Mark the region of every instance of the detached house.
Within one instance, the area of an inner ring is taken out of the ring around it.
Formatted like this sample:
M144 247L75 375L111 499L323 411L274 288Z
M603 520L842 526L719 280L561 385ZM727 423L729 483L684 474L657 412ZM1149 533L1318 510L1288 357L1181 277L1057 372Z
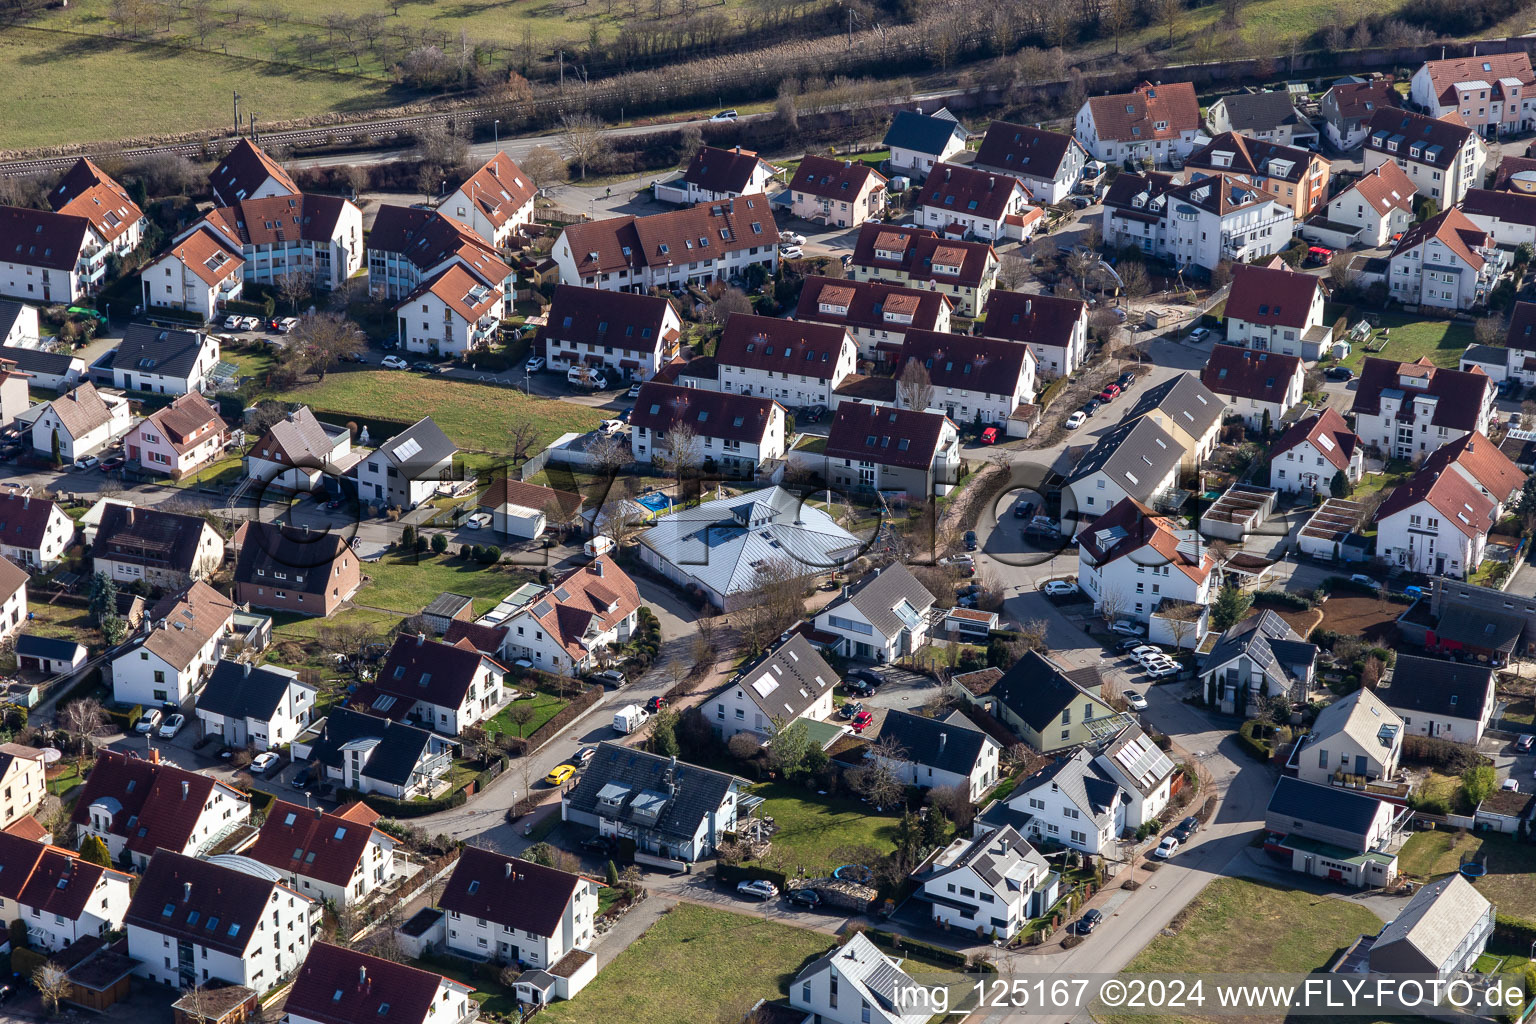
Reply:
M1224 632L1202 661L1199 671L1207 701L1230 714L1252 714L1262 697L1282 696L1294 703L1304 702L1313 685L1317 647L1304 641L1276 612L1266 610L1251 615Z
M174 988L185 989L217 980L263 992L275 987L301 967L322 920L322 903L299 893L277 879L272 869L243 857L225 855L213 860L202 860L161 849L148 864L125 917L129 953L138 963L134 973Z
M0 206L0 294L43 305L78 302L100 290L106 275L108 259L115 254L88 218L81 216L10 206Z
M1382 887L1397 877L1396 841L1400 828L1400 817L1410 813L1391 803L1348 789L1314 784L1284 776L1279 779L1266 811L1264 849L1295 871L1354 887Z
M1295 148L1282 141L1257 139L1228 130L1188 157L1184 164L1192 179L1224 174L1240 174L1289 209L1298 220L1303 219L1327 200L1329 190L1330 162L1308 149ZM1288 104L1290 98L1284 94L1269 94L1283 96Z
M1413 364L1367 356L1362 366L1352 410L1355 417L1355 429L1362 442L1392 457L1410 459L1425 455L1471 432L1487 433L1492 421L1496 393L1490 378L1481 371L1467 372L1433 366L1427 357Z
M1249 430L1258 432L1267 431L1281 424L1291 409L1300 404L1304 385L1304 368L1301 357L1269 351L1254 351L1227 345L1216 345L1201 375L1202 383L1226 402L1228 408L1241 417Z
M1301 232L1305 238L1341 249L1356 242L1372 247L1386 246L1392 238L1406 231L1415 222L1414 202L1418 193L1417 188L1407 174L1395 162L1384 162L1363 175L1328 201L1325 207L1302 227Z
M1494 906L1461 874L1455 873L1423 886L1376 937L1367 954L1371 973L1434 975L1444 981L1471 971L1494 933L1496 918Z
M1086 853L1099 855L1107 852L1126 827L1127 797L1118 780L1100 765L1092 749L1082 748L1020 781L1005 803L1015 813L1029 816L1022 833L1032 840L1060 843ZM1166 761L1166 756L1154 746L1152 750Z
M932 172L936 165L945 163L966 149L968 131L945 107L932 114L924 114L921 109L914 111L903 110L895 112L882 144L889 152L888 166L892 172L907 175L920 182Z
M899 367L915 359L927 372L933 389L928 408L943 411L954 421L978 427L994 426L1003 431L1011 427L1019 407L1033 402L1035 395L1035 355L1028 345L991 338L910 330L903 343Z
M1249 140L1275 144L1284 147L1303 147L1315 150L1320 136L1307 117L1297 109L1289 92L1285 90L1259 92L1241 92L1223 96L1211 104L1206 115L1212 133L1239 135Z
M502 317L510 314L515 287L514 270L501 259L498 248L482 238L468 226L438 210L386 205L380 205L368 236L369 288L374 299L397 302L449 268L457 265L487 288L503 293Z
M1010 175L1020 180L1036 202L1045 205L1053 205L1066 199L1076 184L1089 157L1083 146L1074 136L999 120L991 122L973 163L980 170Z
M537 191L533 182L504 151L499 150L439 205L438 209L469 227L488 243L498 248L506 248L518 230L533 223L535 218L534 202Z
M1412 734L1448 739L1455 742L1475 745L1480 742L1490 722L1496 701L1494 696L1495 672L1490 666L1414 655L1400 654L1391 667L1388 678L1377 691L1377 695L1402 718L1405 730Z
M436 733L337 705L319 722L292 744L292 756L295 762L308 763L317 770L319 780L366 795L374 793L402 800L435 795L442 787L452 764L452 742Z
M300 190L285 170L264 151L248 139L241 138L208 177L215 200L221 205L227 206L248 199L298 195Z
M1173 435L1162 428L1152 416L1144 415L1123 422L1106 433L1079 460L1064 482L1061 494L1061 531L1066 537L1076 534L1128 497L1143 506L1154 505L1175 487L1185 452Z
M1312 729L1293 758L1300 780L1329 786L1353 780L1357 787L1367 781L1391 781L1398 775L1404 732L1402 719L1369 688L1361 688L1329 705L1320 712Z
M999 678L976 690L964 687L961 695L1011 728L1030 746L1047 755L1096 741L1095 737L1110 728L1117 732L1131 721L1113 710L1099 693L1103 678L1096 667L1067 671L1038 652L1030 651Z
M1484 558L1488 535L1498 517L1499 504L1459 472L1426 465L1412 479L1394 489L1376 511L1377 559L1415 573L1430 573L1462 579L1474 573Z
M558 490L498 476L479 498L479 508L492 514L491 528L496 532L521 539L538 539L552 522L557 526L574 522L585 500L579 493Z
M855 932L848 939L802 969L789 987L789 1004L797 1020L804 1018L832 1024L923 1024L931 1018L934 1007L905 1005L898 997L898 992L922 990L902 969L900 960L889 957L861 932Z
M958 429L954 421L943 413L906 410L844 400L835 410L822 456L792 457L799 465L811 464L828 483L847 493L875 491L904 494L922 502L948 493L959 481L960 458Z
M969 166L945 164L936 167L922 188L914 212L918 221L947 239L972 238L990 243L1008 240L1027 240L1043 222L1043 210L1029 206L1030 192L1017 177L985 171Z
M179 396L168 406L157 410L135 424L125 439L127 460L143 471L167 475L174 479L180 479L214 460L223 452L228 435L224 422L215 409L201 393L194 391Z
M1528 54L1523 51L1427 61L1412 75L1409 95L1415 105L1437 118L1452 115L1485 137L1493 139L1531 129L1533 103L1536 99L1536 76Z
M833 690L842 681L802 633L795 633L789 639L778 644L741 670L729 684L704 703L702 711L704 719L724 741L741 732L750 732L765 742L797 720L817 722L830 717L833 710Z
M737 313L728 320L715 352L719 373L720 391L769 398L795 409L815 404L831 408L837 405L835 389L855 370L858 350L846 328Z
M234 605L210 586L196 581L181 594L163 599L146 617L147 632L124 648L112 660L111 671L114 699L121 704L158 707L170 701L181 705L202 686L204 676L216 664L223 641L233 627Z
M123 390L179 395L206 389L209 375L219 362L220 350L216 337L199 331L163 329L151 324L135 323L128 327L110 362L111 386Z
M392 508L413 509L436 494L440 487L453 479L453 459L459 451L430 417L424 417L399 434L385 441L357 464L358 493L361 500Z
M1508 265L1508 255L1496 248L1492 236L1472 222L1461 210L1452 208L1410 228L1397 243L1390 256L1389 280L1392 297L1406 304L1462 311L1485 303Z
M1194 266L1210 272L1225 261L1242 262L1278 254L1290 244L1295 221L1291 208L1260 188L1252 179L1236 174L1221 173L1181 183L1170 174L1151 172L1144 174L1121 174L1110 187L1104 199L1103 232L1106 244L1119 247L1132 246L1151 256L1168 259L1180 266Z
M1127 94L1090 97L1076 114L1074 135L1093 158L1106 162L1143 161L1154 165L1186 157L1193 151L1202 127L1198 100L1193 85L1186 82L1154 86L1144 82Z
M1443 210L1460 202L1467 190L1482 182L1487 149L1473 129L1458 120L1441 119L1394 108L1377 109L1370 120L1364 142L1363 165L1367 173L1383 163L1392 162L1404 170L1421 195L1434 200Z
M78 845L91 835L104 841L114 861L142 871L157 850L199 857L250 817L249 796L211 777L160 762L157 751L151 750L149 760L105 749L97 754L95 765L86 780L71 817Z
M129 905L131 874L85 861L71 851L16 835L0 832L0 921L9 926L23 921L31 948L46 953L56 952L89 937L99 937L120 928Z
M510 696L503 686L506 669L465 641L449 644L402 632L396 638L372 684L358 691L358 699L369 711L397 722L409 721L448 736L458 736L462 730L496 714L507 702Z
M1124 418L1127 422L1144 418L1159 427L1181 452L1180 469L1186 472L1193 472L1208 458L1214 449L1221 423L1224 407L1222 400L1202 383L1198 374L1183 372L1143 391Z
M881 748L871 748L867 755L887 764L903 782L925 789L954 787L965 793L968 800L976 803L999 778L1000 745L958 711L941 720L894 709L886 712L879 735L880 744L894 753L889 758L880 752Z
M201 517L163 511L159 509L109 503L104 509L92 543L94 571L104 573L123 584L142 580L154 587L180 588L213 574L223 562L226 544L214 527Z
M332 614L357 591L361 584L360 563L347 538L335 532L320 532L251 520L241 524L233 538L236 554L233 583L235 600L247 606L324 617Z
M1107 613L1145 623L1165 598L1205 606L1213 597L1215 559L1191 536L1179 531L1176 521L1157 515L1151 508L1128 496L1079 532L1078 558L1079 581L1098 609L1110 609Z
M1270 449L1268 486L1289 493L1332 493L1333 480L1341 473L1350 484L1359 482L1363 474L1363 446L1338 412L1326 407L1322 412L1299 420L1290 426Z
M1149 821L1159 820L1169 805L1176 766L1138 724L1128 724L1116 735L1103 744L1094 762L1096 767L1120 784L1126 809L1125 826L1137 828Z
M271 803L265 820L254 842L240 851L241 855L274 868L294 891L342 908L358 905L393 878L396 841L373 826L380 816L359 801L332 813L278 799Z
M866 224L861 230L855 246L850 276L855 281L884 281L917 289L940 292L951 300L956 316L974 317L981 311L996 283L1000 260L990 243L949 240L926 228L904 228L880 224Z
M1368 125L1379 109L1401 107L1402 99L1392 82L1384 79L1375 81L1353 81L1346 79L1335 82L1322 97L1320 107L1324 122L1324 133L1330 143L1341 151L1351 151L1362 144L1368 133Z
M859 358L890 369L899 355L903 339L910 329L949 332L953 303L943 294L870 280L863 281L808 276L804 281L794 319L845 327L858 345Z
M319 291L330 291L340 287L362 268L364 257L362 212L354 203L336 195L294 194L240 200L214 209L189 231L202 230L203 224L209 225L228 241L238 245L245 264L243 270L244 281L275 285L287 278L300 279Z
M1060 876L1017 830L1006 828L979 831L975 837L961 837L933 855L912 876L921 886L916 898L930 905L933 923L1007 941L1034 917L1047 913L1057 897Z
M217 735L225 745L239 749L249 747L262 751L285 747L300 735L309 725L317 691L315 686L301 681L296 672L275 666L254 666L248 662L218 660L198 700L196 712L205 736Z
M883 214L887 199L887 179L866 164L807 154L802 160L782 197L793 216L822 225L840 227L856 227Z
M660 296L563 285L557 286L542 335L542 349L535 342L535 354L545 354L550 370L563 373L575 365L606 368L609 380L650 380L658 371L678 357L682 323L671 301Z
M817 630L840 638L831 650L847 658L885 664L913 654L927 643L936 599L903 564L897 562L866 575L857 585L845 586L840 597L817 613L814 622Z
M393 1024L448 1024L474 1016L478 1011L469 986L445 976L327 943L314 943L285 1000L283 1009L290 1024L375 1024L386 1015Z
M225 302L241 299L243 292L245 262L238 243L207 224L200 224L179 239L163 254L142 269L141 278L143 302L146 309L167 308L197 313L207 320L212 320Z
M647 291L653 287L675 288L745 277L754 266L770 276L778 269L779 231L767 198L760 193L637 218L632 215L567 225L552 249L561 283L614 291Z
M1509 323L1502 353L1495 349L1493 366L1498 366L1497 356L1502 354L1506 377L1528 386L1536 383L1536 302L1517 301L1509 317ZM1463 357L1461 369L1471 371L1474 361L1481 364L1482 360L1471 360L1472 348Z
M628 643L637 624L640 599L635 582L606 554L551 579L550 585L505 621L506 636L503 647L507 657L528 659L540 670L574 677L596 669L610 646Z
M711 203L752 194L764 194L775 172L773 166L761 159L757 153L737 146L727 149L703 145L694 154L686 170L677 179L657 182L653 190L657 200L681 204Z
M1072 374L1082 365L1086 356L1088 313L1087 303L1081 300L1009 291L995 290L989 296L985 309L985 332L990 337L1028 345L1034 357L1037 374L1042 377L1053 378Z
M0 346L0 359L15 364L16 373L11 378L25 383L27 387L59 393L73 388L86 374L85 360L79 356L19 347L19 340L12 337L13 342ZM0 419L11 405L3 396L4 387L0 387ZM4 309L0 305L0 325L4 324ZM22 381L23 373L27 377Z
M675 427L684 427L698 439L698 453L706 472L720 473L733 478L753 478L766 464L785 458L786 413L783 405L774 399L670 385L652 381L643 384L630 420L630 442L636 461L645 463L657 459L669 450L668 434Z
M251 446L245 457L246 476L253 478L264 488L297 492L309 492L322 485L325 475L342 473L359 459L352 451L352 436L348 427L320 422L308 406L302 406L274 424Z
M488 283L456 262L428 278L394 307L397 324L397 338L403 350L440 357L461 357L474 350L487 347L495 341L508 298L501 288Z
M1241 265L1233 269L1231 288L1225 308L1226 344L1316 361L1331 354L1332 325L1324 322L1325 289L1319 276L1292 271L1288 268Z
M53 454L56 440L58 456L67 462L79 459L98 451L130 428L131 417L129 403L121 394L100 391L91 383L85 382L49 404L33 423L30 436L33 450L48 456Z
M0 555L19 566L38 571L50 570L59 563L75 534L75 523L56 502L28 494L12 491L0 493Z
M473 847L465 847L437 904L447 913L446 946L461 955L533 968L557 975L569 955L573 964L590 960L592 955L587 949L593 940L599 883L585 877ZM583 975L583 983L595 975L595 966ZM579 992L580 983L566 994L567 999Z
M41 749L17 743L2 743L0 747L0 829L9 829L12 825L29 816L43 801L47 794L45 774L44 754Z
M562 820L596 828L602 836L634 840L637 850L636 863L656 865L660 862L692 862L710 857L727 833L737 828L738 798L745 787L743 780L730 775L604 741L575 784L562 794Z

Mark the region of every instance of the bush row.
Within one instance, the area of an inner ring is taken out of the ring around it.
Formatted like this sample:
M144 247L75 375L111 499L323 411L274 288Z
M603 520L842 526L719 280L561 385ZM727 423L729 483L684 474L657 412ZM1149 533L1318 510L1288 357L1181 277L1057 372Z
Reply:
M963 968L969 964L969 959L966 954L907 936L870 928L865 934L878 945L893 949L911 952L934 962L950 964Z
M1474 747L1441 738L1409 734L1404 737L1402 756L1404 762L1432 767L1448 774L1459 774L1468 768L1483 764L1485 760Z
M1496 914L1495 919L1494 938L1506 943L1513 944L1516 949L1524 950L1529 949L1536 940L1536 921L1505 914Z
M1256 592L1254 596L1255 601L1277 604L1299 611L1310 610L1314 605L1313 601L1299 594L1283 591L1266 590Z
M265 319L269 319L275 314L275 300L269 295L264 301L252 301L247 299L231 300L224 301L222 308L227 314L236 314L244 316L256 316Z
M716 878L721 884L732 886L744 880L766 880L778 887L781 892L788 891L788 877L784 872L760 866L716 864Z

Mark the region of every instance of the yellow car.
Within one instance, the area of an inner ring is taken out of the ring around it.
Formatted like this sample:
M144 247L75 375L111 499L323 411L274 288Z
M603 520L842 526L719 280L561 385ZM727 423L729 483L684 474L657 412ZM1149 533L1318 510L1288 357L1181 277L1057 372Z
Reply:
M554 768L546 777L545 781L552 786L558 786L563 784L571 778L576 772L575 766L568 764L561 764Z

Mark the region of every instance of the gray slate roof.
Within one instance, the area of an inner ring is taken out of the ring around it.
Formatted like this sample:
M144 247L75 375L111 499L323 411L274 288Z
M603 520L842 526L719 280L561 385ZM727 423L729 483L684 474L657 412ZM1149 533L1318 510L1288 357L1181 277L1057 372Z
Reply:
M459 450L430 417L425 417L379 446L378 452L382 453L387 463L398 469L406 479L417 479L436 474L442 462L451 458Z
M321 736L312 747L312 758L327 766L341 767L343 755L340 748L354 740L376 738L381 740L369 753L362 772L367 777L397 785L404 785L409 782L416 765L434 742L433 734L417 728L337 706L329 713Z
M1056 665L1036 651L1029 651L990 689L989 695L995 697L1037 732L1043 732L1074 701L1087 695Z
M1127 420L1159 410L1182 429L1195 436L1201 436L1220 420L1225 404L1223 400L1203 384L1197 373L1185 371L1143 392L1126 415Z
M167 329L144 323L129 324L110 364L116 370L152 373L180 378L187 378L195 366L207 335L194 331Z
M728 686L742 689L769 719L786 725L803 714L808 707L842 681L838 675L803 634L797 632L738 673Z
M1294 668L1304 663L1310 665L1316 657L1317 646L1303 641L1277 613L1266 610L1254 614L1227 630L1203 661L1200 670L1202 674L1215 670L1237 658L1246 655L1262 668L1266 679L1288 688L1300 679Z
M0 358L14 361L20 371L30 373L64 377L78 360L80 368L85 362L67 353L59 353L13 346L0 346ZM0 316L0 333L4 332L6 326Z
M943 152L944 147L952 137L964 140L967 135L966 129L951 117L919 114L913 111L900 111L894 117L883 142L886 148L901 148L936 156Z
M965 776L971 773L987 744L995 742L957 713L941 721L894 709L887 712L879 734L880 741L890 740L899 746L907 760L916 764Z
M680 839L693 839L705 817L718 809L732 789L741 783L734 776L605 741L599 744L596 754L565 799L571 808L601 817L632 821L636 798L646 796L658 798L664 802L653 824L643 826L654 832ZM618 811L598 806L598 793L611 786L624 792ZM676 792L669 792L669 775Z
M1468 934L1483 927L1491 905L1465 877L1456 873L1421 888L1393 921L1383 927L1372 948L1373 952L1391 943L1406 942L1420 952L1430 963L1440 966L1448 962Z
M1363 838L1369 831L1383 801L1358 792L1334 786L1313 784L1288 776L1279 779L1267 808L1267 815L1318 824L1350 832Z
M880 1006L890 1018L905 1024L921 1024L930 1017L929 1013L902 1003L900 992L912 990L913 980L862 933L858 931L844 944L836 945L825 954L802 969L796 977L797 984L829 970L836 970L838 977L859 991L847 994L850 998L860 991L867 994L871 1002ZM795 1011L795 1020L805 1016L805 1011Z
M1391 672L1390 684L1378 690L1378 694L1387 705L1400 712L1436 714L1471 720L1480 720L1491 691L1490 683L1494 670L1488 666L1399 653Z
M1115 802L1123 791L1118 782L1096 763L1096 757L1088 750L1082 747L1069 757L1059 759L1033 775L1020 781L1008 802L1021 806L1028 806L1021 797L1030 792L1052 783L1077 806L1089 815L1099 828L1113 823Z
M919 616L926 614L935 602L935 597L910 572L904 564L897 562L869 575L845 592L845 596L825 610L832 611L846 601L862 614L881 635L888 638L896 636L907 625L894 609L905 600Z
M1068 478L1068 483L1074 483L1102 471L1130 496L1149 505L1158 484L1177 468L1183 455L1183 448L1170 435L1150 419L1138 418L1123 423L1104 435L1082 458Z
M1310 123L1299 115L1289 94L1283 91L1256 93L1241 93L1225 96L1223 100L1232 130L1240 132L1271 130L1281 125L1289 124L1310 129Z
M16 636L14 651L17 657L34 657L54 660L71 661L80 653L86 651L82 644L62 638L47 637L29 633L21 633Z
M300 685L295 672L269 666L253 667L248 664L221 659L215 666L198 702L198 709L229 718L269 721L277 711L291 685Z

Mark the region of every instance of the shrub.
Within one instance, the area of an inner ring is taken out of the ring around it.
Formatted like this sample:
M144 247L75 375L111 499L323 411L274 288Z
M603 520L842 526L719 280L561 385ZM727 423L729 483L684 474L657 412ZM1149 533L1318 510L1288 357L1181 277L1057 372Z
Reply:
M1435 738L1418 735L1406 735L1404 739L1402 757L1404 762L1431 767L1448 774L1460 774L1471 768L1483 764L1485 760L1474 747L1441 738Z

